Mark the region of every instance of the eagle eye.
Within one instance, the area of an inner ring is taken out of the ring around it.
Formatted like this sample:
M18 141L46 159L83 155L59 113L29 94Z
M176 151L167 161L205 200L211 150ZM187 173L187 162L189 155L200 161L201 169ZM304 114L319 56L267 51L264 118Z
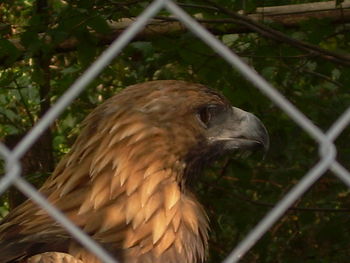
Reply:
M212 105L207 105L203 107L200 108L198 112L198 116L200 120L205 127L207 128L209 125L212 119L217 115L220 110L221 107L219 105L215 105L211 104Z

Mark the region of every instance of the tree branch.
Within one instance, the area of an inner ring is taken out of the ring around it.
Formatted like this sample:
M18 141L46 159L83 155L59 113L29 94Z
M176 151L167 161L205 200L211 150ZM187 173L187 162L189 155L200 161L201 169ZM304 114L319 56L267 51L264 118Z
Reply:
M229 18L217 19L196 19L211 32L216 35L230 34L235 33L257 32L263 36L276 41L285 43L304 51L308 52L311 56L317 56L327 60L347 66L350 65L350 54L340 54L332 51L326 50L314 45L294 39L278 31L261 24L262 22L273 21L281 24L286 27L296 27L301 22L311 18L328 18L334 23L344 23L350 21L350 0L347 0L342 3L341 8L335 6L335 1L272 7L259 7L254 14L241 15L225 8L219 5L214 1L210 0L204 0L208 5L179 4L186 8L194 8L220 11L229 16ZM187 31L185 27L173 17L162 17L151 20L144 30L137 35L133 40L147 40L164 35L177 35ZM134 22L135 18L126 18L118 21L110 23L111 34L107 35L103 35L95 34L99 45L109 44L116 38L129 26ZM55 47L55 53L74 51L79 44L78 38L72 37L62 42ZM9 39L12 44L20 51L25 52L26 48L22 46L19 39ZM220 29L216 24L226 24L225 30ZM47 36L41 35L48 42L52 41Z
M278 31L256 22L246 16L241 15L219 5L215 1L211 0L202 0L212 5L222 12L228 15L237 23L245 26L267 38L280 42L286 43L301 50L306 51L310 53L318 56L324 59L347 66L350 66L350 54L341 54L318 47L318 46L294 39Z
M33 115L32 115L28 106L25 100L21 91L21 88L18 83L16 79L14 79L14 84L16 85L18 93L19 93L21 101L26 112L30 121L32 126L34 126L35 122Z

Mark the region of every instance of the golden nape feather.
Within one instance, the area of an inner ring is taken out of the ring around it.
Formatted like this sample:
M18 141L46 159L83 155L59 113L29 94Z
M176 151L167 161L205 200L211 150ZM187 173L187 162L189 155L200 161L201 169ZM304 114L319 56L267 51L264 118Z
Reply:
M52 175L39 190L52 204L65 213L73 222L87 233L121 263L197 263L204 262L207 255L208 221L206 213L191 191L190 182L194 182L201 173L203 167L221 155L262 148L267 150L269 141L266 129L254 115L234 107L220 94L201 85L180 81L171 80L167 81L154 81L130 86L106 101L89 114L83 123L83 129L70 151L60 162ZM0 263L14 262L41 263L61 262L78 263L97 263L101 261L83 247L44 211L29 200L10 212L0 225Z
M46 253L41 253L37 255L35 255L26 260L27 262L28 263L82 263L84 262L80 260L73 256L66 253L56 252L44 252ZM89 261L89 262L93 263L90 261ZM98 263L98 261L95 262Z

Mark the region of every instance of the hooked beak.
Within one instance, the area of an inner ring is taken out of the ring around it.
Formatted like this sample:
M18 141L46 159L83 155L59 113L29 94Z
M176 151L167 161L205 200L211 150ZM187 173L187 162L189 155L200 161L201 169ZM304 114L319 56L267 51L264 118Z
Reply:
M225 118L220 125L216 126L215 130L210 131L210 135L209 140L213 143L220 144L225 152L236 152L240 151L245 152L249 152L259 150L263 150L265 154L269 147L269 137L267 131L265 127L259 119L254 115L250 113L235 107L232 107L230 111L226 114Z

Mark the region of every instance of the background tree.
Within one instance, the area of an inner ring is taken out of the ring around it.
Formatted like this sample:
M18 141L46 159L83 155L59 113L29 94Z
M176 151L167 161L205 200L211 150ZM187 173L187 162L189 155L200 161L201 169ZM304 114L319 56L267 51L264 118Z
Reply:
M229 252L267 212L318 160L318 145L286 115L214 52L192 34L184 29L164 10L102 73L61 116L22 159L23 176L38 187L52 171L60 157L67 151L79 132L79 123L92 108L128 85L155 79L180 79L201 83L219 90L237 106L253 112L263 120L271 135L271 149L265 160L236 160L229 158L222 160L206 171L207 175L198 182L196 188L209 213L212 225L210 262L220 262ZM214 0L185 1L178 2L187 12L194 16L227 45L253 67L323 130L327 130L337 118L350 104L350 66L349 1L316 2L313 6L318 11L311 11L310 0L259 1L245 0ZM151 1L79 0L66 1L58 0L4 0L0 4L0 137L9 147L13 147L75 80L136 15L137 16ZM350 234L347 227L350 222L349 189L330 172L308 191L249 253L241 262L347 262L350 255ZM337 139L338 159L346 168L350 168L350 147L349 128ZM8 211L24 199L18 191L12 189L0 198L0 213L3 217ZM286 12L292 8L280 5L293 5L294 11ZM328 3L332 8L323 9Z

